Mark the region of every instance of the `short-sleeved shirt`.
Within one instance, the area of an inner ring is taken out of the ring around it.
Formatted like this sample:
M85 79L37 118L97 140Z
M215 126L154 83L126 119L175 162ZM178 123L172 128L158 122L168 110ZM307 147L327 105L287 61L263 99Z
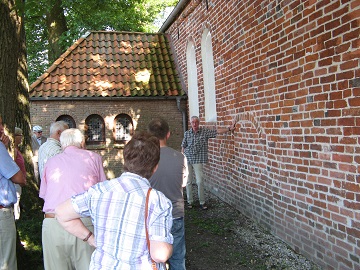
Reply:
M41 145L38 151L38 159L39 173L41 180L44 167L48 159L62 152L62 148L60 142L57 140L52 138L48 138L46 142Z
M187 159L188 163L192 164L207 163L208 161L208 139L217 137L217 129L212 130L205 128L199 128L198 132L194 133L193 129L188 130L184 133L184 137L181 145L184 149L184 153Z
M63 152L52 157L46 163L44 168L43 177L41 182L39 196L44 199L43 212L48 212L53 213L56 207L60 204L73 196L73 195L81 193L87 190L93 185L106 180L106 176L104 172L101 156L94 152L78 148L74 146L67 146Z
M89 269L116 269L120 270L129 269L151 269L151 260L146 240L145 225L145 204L147 191L150 187L148 180L132 173L125 172L118 178L94 185L87 192L72 197L72 204L76 212L83 217L91 216L94 227L94 232L97 249L93 253ZM171 233L172 221L172 208L171 201L164 196L161 192L154 189L150 192L149 203L149 209L148 230L150 240L165 242L171 244L173 243L173 237ZM164 269L161 265L160 269Z
M10 180L20 169L15 162L11 157L6 149L6 148L2 142L0 142L0 205L5 207L9 207L13 205L17 200L16 191L14 183Z

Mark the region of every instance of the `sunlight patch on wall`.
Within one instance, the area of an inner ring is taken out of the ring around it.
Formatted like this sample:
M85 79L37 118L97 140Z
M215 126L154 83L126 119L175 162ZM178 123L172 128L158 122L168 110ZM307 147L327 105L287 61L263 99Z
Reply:
M43 112L47 112L48 110L48 104L47 104L43 106L42 109Z
M130 108L129 110L130 114L129 114L132 118L133 122L133 126L134 130L136 130L138 122L139 118L140 120L141 114L141 110L139 109L135 112L133 108Z

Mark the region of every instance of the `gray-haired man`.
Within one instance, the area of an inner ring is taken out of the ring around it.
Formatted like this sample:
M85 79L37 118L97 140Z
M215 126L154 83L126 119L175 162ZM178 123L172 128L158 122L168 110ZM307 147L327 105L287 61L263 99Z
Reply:
M41 145L46 142L47 138L42 135L43 134L43 130L41 126L40 126L37 125L32 128L33 132L33 134L31 138L31 144L33 155L32 159L34 168L34 175L38 185L40 185L40 178L38 164L38 152Z
M64 121L55 121L57 122L53 122L50 126L50 136L45 143L42 144L39 149L38 154L38 161L39 173L40 179L42 179L42 175L44 168L45 164L49 158L58 154L62 152L62 148L60 142L60 136L63 131L69 128L68 124Z
M181 145L182 147L182 151L186 157L188 162L188 166L189 174L188 181L186 187L187 194L188 208L192 208L193 200L192 184L193 180L193 173L195 172L196 179L196 183L198 187L198 193L200 204L201 209L206 210L207 208L205 201L204 191L203 174L203 164L208 162L208 140L211 138L215 138L218 134L222 134L233 131L235 128L235 124L233 121L232 125L227 128L217 128L212 130L210 129L200 127L199 123L200 123L198 116L191 116L191 126L192 128L186 131Z

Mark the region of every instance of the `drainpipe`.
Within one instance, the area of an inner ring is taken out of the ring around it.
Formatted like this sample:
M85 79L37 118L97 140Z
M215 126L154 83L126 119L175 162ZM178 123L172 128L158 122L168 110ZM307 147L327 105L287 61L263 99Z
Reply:
M181 12L186 6L190 1L191 0L180 0L161 27L158 32L162 33L166 33L165 32L168 28L176 19Z
M181 98L180 97L176 98L176 100L178 109L182 114L182 120L183 128L183 132L184 134L186 130L187 132L187 120L186 109L185 111L182 107L181 109Z

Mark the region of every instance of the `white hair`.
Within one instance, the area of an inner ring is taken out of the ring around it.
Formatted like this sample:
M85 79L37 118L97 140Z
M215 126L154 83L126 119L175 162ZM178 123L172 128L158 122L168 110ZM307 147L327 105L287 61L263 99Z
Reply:
M64 149L69 146L75 146L79 148L82 148L82 146L85 140L85 138L82 132L78 129L74 128L70 128L63 131L60 136L60 142L63 149Z
M57 122L53 122L50 126L50 136L57 133L59 131L63 132L65 130L69 128L68 124L64 121L55 121Z

